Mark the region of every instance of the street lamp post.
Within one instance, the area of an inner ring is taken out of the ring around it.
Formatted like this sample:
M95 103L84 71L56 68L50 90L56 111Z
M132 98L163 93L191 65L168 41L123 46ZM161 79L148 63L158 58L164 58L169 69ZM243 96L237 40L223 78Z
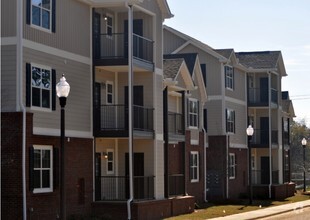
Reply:
M306 174L305 170L306 172L305 161L305 150L307 143L307 141L304 137L301 142L301 143L303 147L303 179L304 177L303 185L304 183L303 187L304 186L303 190L305 193L306 189Z
M65 151L64 147L65 133L65 108L67 96L69 95L70 90L70 86L66 81L64 74L63 74L56 86L56 91L58 98L59 96L59 101L61 108L61 130L60 134L61 136L60 140L61 148L61 172L60 201L60 211L61 219L64 220L66 219L66 202L65 181Z
M251 155L251 140L254 133L254 130L252 126L250 124L246 130L246 131L248 138L248 155L249 161L248 159L249 179L249 204L251 205L253 201L253 197L252 184L252 172Z

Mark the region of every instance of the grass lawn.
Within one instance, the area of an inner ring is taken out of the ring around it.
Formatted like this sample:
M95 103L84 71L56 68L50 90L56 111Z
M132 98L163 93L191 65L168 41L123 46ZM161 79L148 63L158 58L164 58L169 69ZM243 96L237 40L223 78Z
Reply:
M299 190L295 195L295 196L287 198L281 201L267 200L253 200L253 205L248 205L248 200L229 201L220 203L207 203L203 204L192 213L169 218L166 220L202 220L212 218L220 217L255 210L272 206L280 205L297 202L306 200L310 199L310 193L304 194Z

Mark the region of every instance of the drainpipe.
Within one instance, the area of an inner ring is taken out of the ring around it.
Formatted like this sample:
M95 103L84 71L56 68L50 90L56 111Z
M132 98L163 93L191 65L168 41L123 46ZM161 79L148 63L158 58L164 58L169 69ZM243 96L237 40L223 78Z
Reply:
M272 136L271 127L271 75L269 70L268 72L268 91L269 101L268 99L269 104L268 111L269 109L268 115L269 113L269 167L270 165L269 170L270 174L269 175L270 180L269 183L269 198L271 198L271 194L272 178L272 147L271 134Z
M26 109L23 103L23 78L23 67L22 69L23 61L23 47L22 43L23 35L22 37L23 29L23 0L19 0L17 3L17 22L16 26L17 30L17 60L16 64L17 70L17 76L19 87L19 99L19 106L17 107L17 111L22 111L23 115L23 120L22 145L22 192L23 216L23 220L27 219L26 197Z
M204 136L204 142L203 147L204 145L204 152L203 150L204 154L204 201L207 202L208 202L207 197L207 180L206 182L207 175L206 160L206 138L207 140L206 135L207 135L204 126L202 126L202 128ZM205 102L204 104L201 106L204 106Z
M127 201L127 206L128 220L132 219L131 212L131 204L133 200L133 160L132 162L133 154L133 130L132 121L133 123L132 115L133 117L132 110L133 106L132 95L133 72L132 53L133 42L132 38L133 32L133 22L132 5L129 5L127 1L126 4L127 9L128 7L128 68L129 66L128 73L128 109L129 115L128 120L129 128L128 126L129 132L129 138L128 136L129 144L128 148L129 154L129 189L130 195L128 200Z
M230 198L229 197L229 146L228 139L229 141L229 137L226 133L226 199Z

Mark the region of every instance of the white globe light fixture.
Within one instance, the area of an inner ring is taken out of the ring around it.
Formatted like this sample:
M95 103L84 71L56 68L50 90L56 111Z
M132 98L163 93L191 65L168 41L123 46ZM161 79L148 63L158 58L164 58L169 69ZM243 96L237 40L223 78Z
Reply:
M252 159L251 150L251 140L254 133L254 130L252 126L250 124L246 130L246 133L248 137L248 165L249 181L249 203L251 206L253 202L253 198L252 181L252 170L251 157Z

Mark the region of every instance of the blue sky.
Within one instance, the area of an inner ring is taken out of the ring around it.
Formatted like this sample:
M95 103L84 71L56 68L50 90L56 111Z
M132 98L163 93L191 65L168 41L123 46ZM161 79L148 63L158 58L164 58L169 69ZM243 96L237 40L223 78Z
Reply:
M174 17L165 21L165 24L176 29L201 41L216 49L233 48L236 52L243 51L254 51L281 50L288 76L283 78L282 83L282 91L288 90L294 106L296 116L295 120L306 119L307 124L310 125L310 69L308 66L310 63L310 0L202 0L167 0Z

